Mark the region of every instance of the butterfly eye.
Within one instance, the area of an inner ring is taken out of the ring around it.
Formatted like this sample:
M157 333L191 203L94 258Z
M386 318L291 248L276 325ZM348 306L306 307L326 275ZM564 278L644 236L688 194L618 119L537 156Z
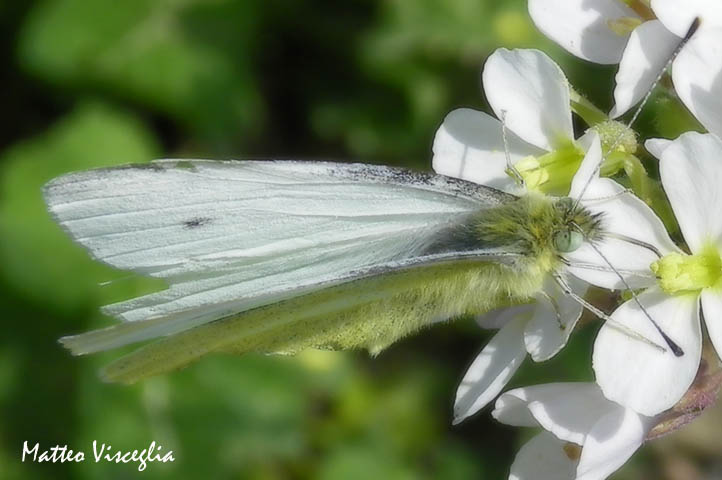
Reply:
M580 247L583 241L583 237L581 233L573 230L563 230L556 233L554 237L554 243L555 247L559 252L566 253L575 251Z

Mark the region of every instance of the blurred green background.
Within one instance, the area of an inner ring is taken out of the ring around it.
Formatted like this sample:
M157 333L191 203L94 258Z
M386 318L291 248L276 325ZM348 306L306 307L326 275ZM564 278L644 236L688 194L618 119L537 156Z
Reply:
M485 411L457 427L450 426L453 395L465 369L490 336L469 320L440 326L399 343L373 360L362 353L307 352L297 357L217 356L170 375L130 387L103 384L96 370L119 352L74 359L57 344L58 337L111 323L97 312L98 306L145 292L154 284L98 264L65 236L44 211L40 185L63 172L166 157L326 159L382 163L428 169L433 135L446 112L460 106L486 109L478 75L485 59L496 47L535 47L549 52L563 67L574 85L605 109L610 106L613 70L572 59L539 35L528 18L525 1L459 0L125 0L0 1L0 106L0 307L4 328L0 340L0 478L149 478L326 479L505 478L517 448L534 433L497 425ZM589 352L597 324L581 327L564 353L542 366L526 363L512 385L591 378ZM614 478L686 478L670 472L698 466L718 454L693 445L700 437L692 433L686 451L675 447L647 449ZM92 462L93 439L124 451L144 448L154 441L175 452L175 463L152 464L140 475L136 466ZM58 444L87 452L85 463L20 463L23 441L46 449ZM661 128L649 113L641 122L643 128ZM656 100L651 111L665 111L664 98ZM668 467L671 450L683 466Z

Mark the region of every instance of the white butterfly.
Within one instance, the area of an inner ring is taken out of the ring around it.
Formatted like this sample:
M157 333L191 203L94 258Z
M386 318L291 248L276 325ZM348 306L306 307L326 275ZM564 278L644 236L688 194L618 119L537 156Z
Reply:
M517 239L480 240L474 236L474 219L482 212L529 203L532 196L518 197L476 184L442 176L380 166L335 163L183 160L162 160L147 164L74 173L55 179L45 187L45 199L56 220L97 259L115 267L167 280L169 289L108 306L102 311L124 321L108 328L60 339L75 354L89 353L160 337L167 339L149 345L112 364L105 374L112 379L128 381L176 368L212 350L294 352L307 347L345 348L364 347L375 353L401 337L437 320L527 300L541 287L542 277L557 265L532 270L539 256ZM543 200L554 208L556 200Z

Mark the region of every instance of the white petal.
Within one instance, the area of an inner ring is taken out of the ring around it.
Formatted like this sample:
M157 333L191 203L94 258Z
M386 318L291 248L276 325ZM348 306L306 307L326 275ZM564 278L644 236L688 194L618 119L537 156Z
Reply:
M701 294L701 299L702 309L708 334L720 358L722 358L722 292L718 289L704 289Z
M482 112L462 107L449 113L436 133L433 146L433 168L436 173L466 180L511 192L517 191L514 182L505 172L506 166L505 148L503 143L501 123L496 119ZM519 139L513 132L507 131L508 146L512 163L529 155L539 155L541 151Z
M653 138L645 141L644 145L646 150L653 155L658 159L661 158L663 152L666 148L672 144L672 140L660 138Z
M554 434L559 439L583 445L585 437L600 416L605 415L612 409L618 407L604 397L596 384L592 383L572 384L573 388L566 392L560 391L549 392L549 396L535 395L538 399L529 403L529 410L542 427Z
M526 349L534 361L539 362L549 359L561 350L566 344L574 328L582 313L582 306L570 296L566 295L550 277L545 281L544 290L547 295L553 299L558 309L559 317L557 317L557 311L548 298L539 295L531 320L527 323L524 333L524 338ZM586 284L571 276L567 281L574 292L581 296L585 295L587 288Z
M615 77L616 85L614 92L615 106L610 114L613 119L622 115L641 100L651 87L654 81L671 56L681 39L668 30L657 20L652 20L644 23L635 29L631 34L620 63L618 72Z
M484 90L490 105L499 119L505 118L508 128L524 140L545 150L552 151L561 143L573 139L573 132L568 82L561 69L545 54L537 50L518 49L512 50L498 49L487 59L482 76Z
M692 295L670 297L654 287L638 295L639 299L664 332L683 349L684 355L678 358L668 349L664 352L624 333L608 323L601 328L594 345L593 364L597 382L601 387L606 397L649 417L670 408L686 393L694 378L700 362L702 340L697 297ZM619 307L612 315L613 319L647 338L665 347L664 341L638 307L634 300L630 300Z
M499 329L515 318L523 316L527 321L531 319L536 306L537 305L534 303L515 306L496 309L479 316L476 319L477 324L482 328L487 329Z
M672 75L675 89L682 101L704 126L712 133L722 136L722 74L722 27L698 32L684 48L674 62Z
M683 37L696 17L701 17L702 21L701 28L708 28L722 25L722 11L718 0L652 0L651 6L657 18L662 21L667 28L678 36Z
M491 414L497 421L510 425L520 427L537 427L539 424L528 409L527 388L519 388L503 393L496 401L494 409Z
M492 414L498 421L517 426L532 426L536 424L551 432L560 439L581 445L595 423L606 414L621 407L605 398L596 383L553 383L515 389L505 393L500 397ZM525 413L526 408L531 415Z
M668 235L662 222L646 204L631 193L619 194L625 189L606 177L594 180L585 194L584 205L593 213L601 213L605 232L621 235L652 245L663 254L679 251ZM624 277L628 284L634 288L648 286L655 283L654 277L649 267L658 258L656 254L648 249L616 238L606 238L596 246L605 257ZM590 268L572 267L568 270L585 281L604 288L621 289L624 285L613 271L600 271ZM577 250L564 256L574 265L590 265L609 270L609 266L590 245L585 243Z
M609 22L626 17L639 18L634 12L617 0L529 0L528 5L530 16L539 30L575 56L600 64L613 64L619 62L627 37L616 34L609 27Z
M593 192L589 189L592 187L591 181L599 177L599 172L598 168L602 161L601 141L599 136L594 130L589 130L579 139L579 143L583 143L586 148L586 153L578 169L572 179L569 195L570 198L577 199L583 196L582 200L600 196L613 195L617 193L611 191ZM605 184L599 184L600 188L604 188Z
M686 241L692 253L696 253L709 241L719 244L722 239L722 197L720 190L722 183L722 141L713 135L688 132L678 138L664 151L660 163L660 174L664 188Z
M519 450L510 470L509 480L574 480L577 461L570 459L564 450L564 444L548 432L543 432L534 437Z
M576 480L600 480L605 479L624 464L642 444L649 430L650 420L629 409L618 407L601 418L597 421L584 441L584 446L578 466Z
M526 354L523 342L523 330L526 322L525 318L516 318L501 329L490 341L475 359L464 376L457 390L454 408L454 424L459 423L482 408L498 395L521 364Z

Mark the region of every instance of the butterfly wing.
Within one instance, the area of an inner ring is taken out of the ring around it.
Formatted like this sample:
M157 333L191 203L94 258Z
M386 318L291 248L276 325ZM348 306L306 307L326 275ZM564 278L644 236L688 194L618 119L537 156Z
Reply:
M290 354L309 348L338 349L366 349L374 355L399 339L434 323L461 315L477 314L519 301L519 295L511 294L527 275L505 267L504 262L512 257L470 251L468 255L452 258L447 255L428 257L408 263L378 267L331 286L320 285L314 291L204 324L146 345L115 361L104 369L103 375L107 380L131 383L139 379L180 368L208 353L220 351L241 354L252 351L257 352Z
M513 199L510 195L461 180L381 166L311 162L163 160L151 164L73 173L53 180L44 189L45 199L52 214L76 241L87 247L95 258L114 267L166 279L169 289L104 307L104 312L125 322L105 329L62 339L65 345L79 355L158 337L172 335L223 318L368 276L376 271L471 255L456 244L450 251L436 244L438 235L460 223L472 213Z

